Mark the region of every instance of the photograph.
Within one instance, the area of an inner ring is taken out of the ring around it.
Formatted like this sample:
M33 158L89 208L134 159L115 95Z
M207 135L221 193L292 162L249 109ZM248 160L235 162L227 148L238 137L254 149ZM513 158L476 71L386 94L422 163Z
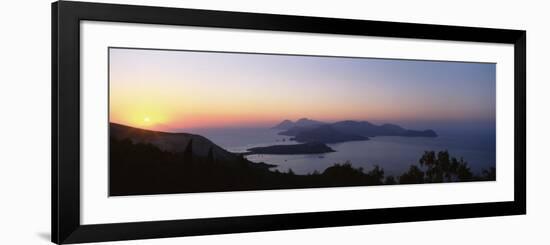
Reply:
M496 181L496 63L400 59L381 57L358 57L232 52L210 50L176 50L144 48L108 47L108 108L109 112L108 177L109 196L164 194L364 186L416 184L449 184L459 182Z
M431 3L380 6L373 17L371 3L322 5L289 1L286 7L259 8L251 2L224 6L177 3L140 3L122 1L57 1L24 11L7 11L11 13L29 13L40 18L11 18L29 24L16 29L24 30L7 51L11 64L22 63L21 69L8 69L6 96L5 131L14 135L14 140L3 140L15 150L8 150L6 185L26 188L7 188L15 198L6 222L23 225L9 234L8 240L26 244L46 243L67 244L107 242L148 243L180 243L198 235L205 244L247 244L317 242L359 241L407 243L414 241L439 243L450 239L458 245L476 240L488 244L545 236L546 205L537 195L545 192L549 164L526 164L545 160L546 107L539 98L548 97L544 88L528 85L527 70L535 84L547 81L536 68L544 66L544 32L549 28L540 21L544 7L522 3L502 6L474 4L478 17L468 4L438 7ZM44 203L44 208L12 213L26 203ZM42 46L39 36L50 37ZM21 87L21 92L9 88L10 84Z

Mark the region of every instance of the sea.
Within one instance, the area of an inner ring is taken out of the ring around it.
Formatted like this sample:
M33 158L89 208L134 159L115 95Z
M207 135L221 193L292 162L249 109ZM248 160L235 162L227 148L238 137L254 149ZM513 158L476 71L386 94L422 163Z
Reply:
M246 155L247 159L254 162L261 162L278 165L271 169L285 172L290 169L297 174L307 174L316 171L321 173L327 168L335 164L349 162L355 167L361 167L367 172L376 165L382 167L386 176L398 176L405 172L414 164L419 165L419 160L425 151L440 151L447 150L452 157L461 158L467 162L473 173L479 174L484 169L488 169L496 166L496 139L495 130L449 129L437 129L438 137L431 138L425 137L411 137L389 136L370 137L367 141L354 141L332 144L326 144L336 152L317 154L293 155L278 155L264 154ZM298 142L292 141L290 137L277 134L282 130L266 128L215 128L213 129L196 129L190 132L204 136L223 148L231 152L246 152L248 148L263 146L290 144L298 144Z

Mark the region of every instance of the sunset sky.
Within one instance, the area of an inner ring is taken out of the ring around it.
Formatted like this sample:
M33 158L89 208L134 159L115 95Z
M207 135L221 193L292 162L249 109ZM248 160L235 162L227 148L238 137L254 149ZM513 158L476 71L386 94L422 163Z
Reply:
M495 122L495 104L496 64L422 61L278 55L152 50L110 48L110 121L137 127L170 131L191 128L228 127L256 127L271 126L285 119L295 120L304 117L330 122L339 120L408 121L446 121Z

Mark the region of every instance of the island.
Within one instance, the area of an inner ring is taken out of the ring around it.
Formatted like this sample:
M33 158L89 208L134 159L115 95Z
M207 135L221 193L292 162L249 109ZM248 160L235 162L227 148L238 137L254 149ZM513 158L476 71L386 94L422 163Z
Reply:
M288 145L275 145L263 147L255 147L246 150L249 152L244 153L245 155L258 154L282 154L286 155L297 154L319 154L323 153L336 152L331 148L324 143L314 142L308 142L308 143Z
M308 119L301 119L294 123L287 119L275 127L283 131L278 132L279 135L292 136L291 139L301 143L307 142L338 143L351 141L366 140L370 137L385 136L418 137L438 137L437 133L431 129L421 130L416 130L406 129L398 125L386 123L387 124L378 125L365 121L358 121L348 120L331 123L325 123Z
M313 142L328 143L326 144L334 143L338 143L352 141L356 141L369 140L369 138L364 136L352 134L345 133L335 129L334 127L327 125L322 125L306 130L297 130L296 134L294 134L292 140L302 143ZM288 132L293 130L288 130L286 135L293 136L289 133Z

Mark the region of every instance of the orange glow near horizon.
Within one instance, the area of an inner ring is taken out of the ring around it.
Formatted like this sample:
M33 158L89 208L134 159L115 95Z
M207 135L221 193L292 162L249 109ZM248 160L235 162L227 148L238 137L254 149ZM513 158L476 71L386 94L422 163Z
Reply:
M289 101L271 104L269 98L255 98L239 95L235 99L227 98L217 99L204 94L204 100L199 97L163 94L140 92L133 94L128 91L121 95L117 95L117 90L112 90L111 95L111 102L110 121L136 127L149 129L171 131L178 129L193 128L205 128L251 126L271 126L285 119L296 120L304 117L328 122L348 119L357 120L386 119L397 120L392 111L374 107L358 109L352 107L348 109L341 105L328 103L321 107L311 107L307 105L301 105L296 101ZM256 101L252 104L248 101ZM138 100L134 98L142 98Z

